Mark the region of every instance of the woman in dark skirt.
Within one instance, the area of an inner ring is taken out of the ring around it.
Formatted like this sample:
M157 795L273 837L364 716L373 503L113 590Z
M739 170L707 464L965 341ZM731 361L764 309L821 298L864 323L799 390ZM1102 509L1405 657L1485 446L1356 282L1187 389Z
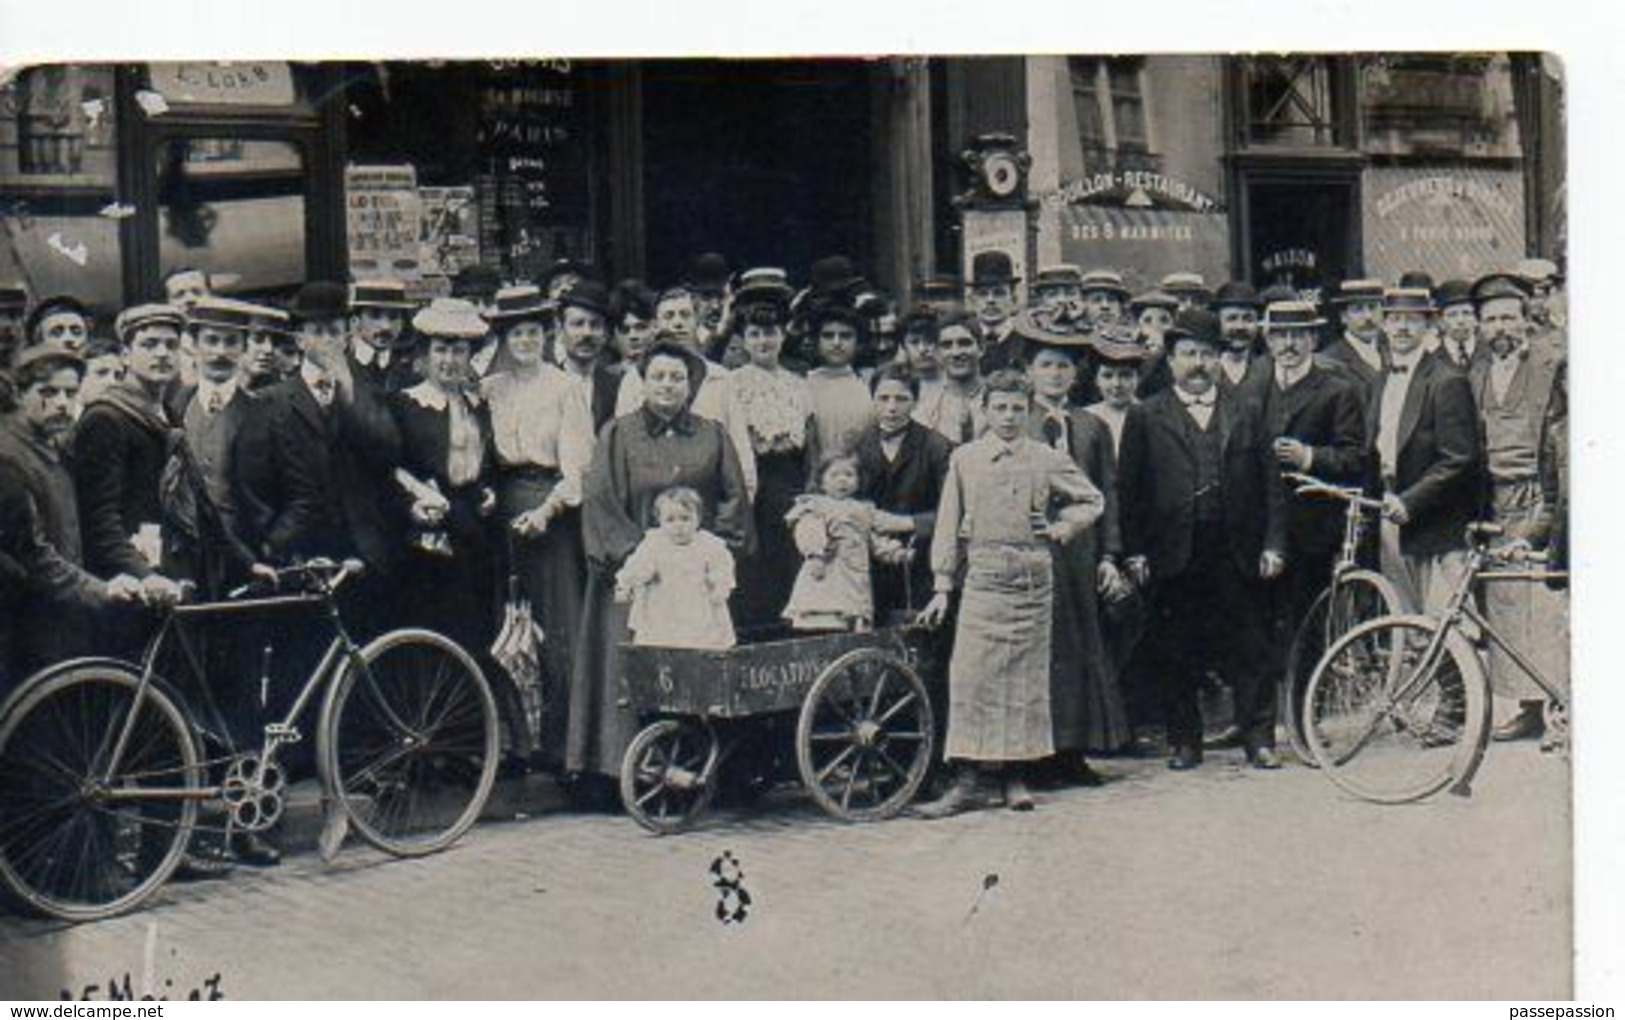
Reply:
M474 383L471 365L472 350L487 334L487 327L470 301L438 298L412 321L423 352L425 381L391 396L391 405L402 439L402 463L395 475L396 495L410 522L411 542L403 565L398 605L403 622L444 632L477 656L485 654L495 634L491 567L485 522L494 498L487 486L491 438L489 415Z
M614 575L653 524L652 511L655 496L676 485L695 489L704 503L701 527L724 539L736 552L744 547L749 531L749 504L739 457L722 425L691 413L690 378L702 369L698 355L672 342L656 342L645 355L642 407L607 424L597 439L583 488L582 521L584 544L590 567L583 618L573 657L565 767L570 771L594 778L608 797L637 722L620 704L621 645L628 640L628 604L614 602Z
M495 461L495 542L503 579L513 577L543 632L542 710L536 750L540 759L556 766L563 759L572 646L581 621L586 569L580 526L581 485L594 442L592 414L583 390L544 357L549 321L554 313L536 286L526 285L501 289L487 319L500 334L505 370L486 377L481 386L491 418ZM566 293L565 300L589 313L590 325L604 329L603 310L597 304L597 289L585 285Z
M734 622L747 634L778 625L802 560L785 517L806 487L819 455L818 437L806 381L780 364L791 293L788 285L768 281L745 284L733 297L732 333L749 360L734 370L729 380L751 442L757 468L757 492L752 508L754 545L737 565L738 584L733 601Z
M1055 620L1052 653L1051 711L1060 778L1094 780L1085 759L1085 752L1113 752L1129 742L1131 735L1115 667L1102 633L1099 601L1103 593L1118 591L1124 582L1116 564L1120 543L1113 487L1113 442L1106 424L1066 402L1086 348L1069 338L1053 337L1061 342L1035 342L1028 372L1035 389L1034 411L1028 421L1029 435L1069 455L1105 497L1105 509L1097 525L1064 546L1055 546Z

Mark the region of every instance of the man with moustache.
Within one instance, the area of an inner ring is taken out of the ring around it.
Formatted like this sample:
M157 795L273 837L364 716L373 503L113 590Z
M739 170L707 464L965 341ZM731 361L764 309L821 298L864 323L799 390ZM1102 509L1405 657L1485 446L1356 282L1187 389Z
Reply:
M605 356L608 333L607 318L611 310L609 296L600 282L583 278L560 292L555 301L557 320L555 342L562 353L560 365L569 381L578 388L592 413L595 432L613 417L623 377L607 363Z
M1469 377L1485 443L1487 472L1490 484L1490 518L1505 528L1504 542L1532 548L1544 544L1553 512L1546 504L1540 476L1543 423L1552 392L1562 369L1559 354L1532 346L1530 336L1535 328L1528 318L1528 284L1515 276L1496 274L1479 280L1472 291L1488 356L1473 366ZM1548 676L1560 681L1567 676L1567 606L1561 594L1536 584L1494 584L1486 586L1484 600L1489 622ZM1492 649L1489 662L1492 685L1499 699L1518 702L1518 709L1497 728L1493 736L1502 741L1532 739L1544 734L1544 694L1500 649Z
M1208 669L1220 668L1235 691L1235 717L1249 762L1260 770L1280 767L1274 752L1275 696L1267 622L1268 586L1285 569L1286 517L1262 405L1217 390L1218 350L1223 343L1218 319L1210 312L1192 308L1180 313L1168 337L1173 387L1130 408L1124 423L1118 471L1120 517L1126 570L1138 586L1147 590L1160 639L1164 711L1172 753L1170 769L1194 769L1203 759L1199 687Z
M1087 321L1082 290L1083 276L1078 266L1070 264L1058 264L1041 268L1034 278L1031 288L1032 298L1032 313L1044 328L1058 332L1087 332Z
M1015 318L1019 307L1015 288L1020 279L1015 274L1011 257L1003 251L985 251L975 255L972 260L972 275L968 285L969 307L975 316L982 339L982 373L986 374L1001 368L1024 369L1026 350L1015 328Z
M1114 335L1124 320L1126 306L1131 296L1119 272L1109 269L1094 269L1084 275L1080 286L1085 314L1090 330L1098 336Z
M67 459L69 436L79 416L79 391L84 365L79 357L60 344L43 344L24 350L13 367L17 408L0 418L0 700L9 692L11 686L46 665L96 650L87 639L95 633L93 613L107 604L135 600L142 590L140 580L122 574L104 583L83 570L77 502ZM159 580L151 590L155 595L174 592L168 582Z
M1371 488L1384 502L1380 541L1382 573L1394 582L1405 602L1415 611L1432 612L1441 609L1466 566L1466 525L1478 517L1483 502L1482 459L1474 401L1468 378L1436 354L1428 354L1423 346L1435 308L1427 291L1395 289L1387 293L1383 309L1389 364L1368 394L1366 411L1367 467Z
M417 373L411 362L410 340L406 337L407 320L415 306L407 297L404 283L397 280L380 279L358 282L352 286L349 299L350 317L349 376L381 400L412 385L417 381Z
M1382 379L1387 367L1387 355L1384 339L1384 311L1385 289L1381 281L1372 279L1344 280L1332 302L1340 308L1343 334L1321 352L1324 358L1345 370L1362 386L1369 388Z
M1325 325L1313 303L1285 299L1266 306L1263 331L1272 356L1272 371L1266 382L1267 416L1272 453L1278 473L1306 473L1339 485L1357 486L1363 483L1366 445L1363 401L1356 382L1315 362L1314 347L1317 331ZM1297 497L1292 482L1281 479L1287 505L1287 564L1276 590L1276 614L1281 658L1313 601L1330 581L1332 567L1340 552L1345 520L1344 504L1323 498Z
M983 397L983 342L977 320L960 311L940 317L938 327L938 355L942 368L942 384L921 394L913 416L915 420L941 434L956 446L971 442L985 432L987 425Z
M1473 301L1471 284L1463 280L1453 279L1442 282L1434 292L1434 301L1438 311L1441 351L1450 364L1464 372L1471 372L1477 363L1488 358L1488 348L1479 343L1478 319Z
M1252 286L1244 281L1228 281L1217 288L1210 308L1218 317L1225 346L1219 355L1219 372L1217 381L1221 391L1248 400L1263 400L1274 370L1269 355L1260 351L1259 299Z
M1563 279L1556 263L1546 258L1530 258L1520 262L1513 274L1525 284L1529 294L1526 318L1530 325L1528 342L1531 350L1545 358L1563 358L1567 356L1567 341L1566 318L1562 309L1561 290Z

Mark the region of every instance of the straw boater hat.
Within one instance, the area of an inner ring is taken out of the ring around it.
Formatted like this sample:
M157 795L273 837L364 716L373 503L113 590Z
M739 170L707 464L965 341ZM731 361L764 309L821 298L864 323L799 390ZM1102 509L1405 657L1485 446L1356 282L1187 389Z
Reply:
M199 297L187 317L191 329L205 328L243 332L266 332L291 336L291 318L287 312L267 306L211 295Z
M412 320L413 330L425 341L434 339L475 342L486 336L489 328L474 304L466 299L445 297L435 299L426 307L416 313Z
M532 320L546 323L554 317L555 309L546 300L541 288L533 284L520 284L498 289L495 294L494 307L483 314L485 318L496 330L502 330L520 321Z
M1179 271L1166 274L1159 283L1158 290L1182 299L1188 299L1198 304L1206 304L1211 294L1204 277L1199 273L1187 271Z
M1551 260L1543 258L1530 258L1520 262L1514 271L1515 275L1531 286L1552 285L1561 282L1562 278L1558 266Z
M1092 270L1082 276L1080 283L1082 289L1085 294L1093 292L1110 292L1115 294L1126 303L1132 295L1125 285L1121 274L1115 270L1102 268Z
M1321 317L1315 303L1298 300L1282 300L1272 302L1266 306L1262 327L1266 332L1275 329L1315 329L1326 325L1326 320Z
M1360 301L1384 301L1387 291L1381 280L1365 278L1363 279L1345 280L1340 283L1338 291L1330 300L1333 304L1342 305Z
M1422 288L1394 288L1386 291L1383 300L1385 310L1392 312L1420 312L1431 313L1437 310L1433 302L1431 292Z

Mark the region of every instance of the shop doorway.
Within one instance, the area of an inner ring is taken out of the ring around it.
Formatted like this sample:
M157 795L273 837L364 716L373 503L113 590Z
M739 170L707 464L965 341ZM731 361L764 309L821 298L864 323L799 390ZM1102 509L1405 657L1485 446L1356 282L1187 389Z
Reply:
M869 67L861 61L690 61L652 61L642 66L643 174L646 266L649 279L661 284L678 280L691 257L703 251L721 251L734 269L765 265L783 267L795 281L803 281L812 260L835 252L850 256L863 268L870 268L872 219L872 116Z
M1360 273L1357 178L1271 177L1243 176L1241 192L1243 197L1242 252L1248 277L1259 290L1277 284L1291 287L1308 300L1320 300L1341 281Z

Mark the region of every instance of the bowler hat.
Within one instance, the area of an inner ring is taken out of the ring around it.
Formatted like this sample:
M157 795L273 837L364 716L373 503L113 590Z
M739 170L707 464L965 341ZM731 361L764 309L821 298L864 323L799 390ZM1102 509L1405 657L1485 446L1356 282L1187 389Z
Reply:
M863 281L856 271L852 260L843 255L832 255L818 259L811 265L809 275L809 286L814 293L824 294L846 290L861 285Z
M148 303L127 308L118 315L115 321L115 333L122 344L128 344L137 330L150 326L159 325L173 327L177 332L185 330L186 314L176 307L160 303Z
M1005 284L1013 284L1019 280L1014 271L1013 261L1009 255L1003 251L992 250L977 253L972 260L972 276L970 282L971 287Z
M587 278L579 278L570 283L555 299L561 313L565 307L577 307L606 317L609 312L608 294L603 284L595 279Z
M1258 293L1258 305L1266 307L1277 302L1301 300L1299 292L1293 287L1280 283L1275 283Z
M1121 300L1126 301L1131 297L1120 273L1114 270L1101 268L1092 270L1082 276L1081 288L1085 293L1106 291L1117 294Z
M1320 317L1315 303L1297 300L1283 300L1270 303L1266 308L1263 320L1263 328L1266 332L1273 329L1290 329L1317 328L1326 325L1326 320Z
M475 341L487 335L489 328L474 304L466 299L446 297L433 299L430 304L416 313L411 322L414 332L425 341L432 339Z
M501 289L502 283L501 274L496 268L479 263L463 267L452 280L450 296L468 298L490 299Z
M1386 289L1381 280L1366 278L1365 279L1345 280L1340 283L1337 294L1330 299L1333 304L1346 304L1358 301L1384 301Z
M1480 306L1490 300L1501 298L1511 298L1526 299L1530 296L1530 286L1522 277L1508 273L1491 273L1473 282L1471 294L1475 306Z
M494 294L494 307L483 314L485 318L493 327L500 329L522 320L548 321L554 316L554 309L545 299L540 288L531 283L499 288Z
M349 290L344 284L332 281L311 281L302 285L296 294L291 309L293 317L298 323L322 319L342 318L350 313Z
M406 311L413 310L417 306L408 299L404 281L393 279L383 278L355 282L351 287L350 305L353 310L366 307Z
M1419 270L1411 270L1403 273L1399 278L1398 287L1402 289L1424 289L1432 292L1434 288L1434 281L1429 273Z
M1386 311L1436 312L1429 290L1420 288L1393 288L1385 292L1383 302Z
M1218 317L1208 310L1192 306L1179 312L1166 335L1166 340L1170 348L1178 339L1191 339L1217 347L1223 346L1223 339Z
M1242 306L1256 309L1259 305L1258 295L1252 285L1244 281L1233 280L1223 283L1214 293L1209 306L1214 309L1229 306Z
M1465 304L1473 304L1473 287L1468 281L1457 279L1451 279L1441 282L1434 291L1434 299L1437 306L1441 309L1452 305Z
M707 252L697 256L690 262L684 277L685 284L691 289L702 294L715 295L722 293L726 288L730 276L727 261L722 254L715 252Z

